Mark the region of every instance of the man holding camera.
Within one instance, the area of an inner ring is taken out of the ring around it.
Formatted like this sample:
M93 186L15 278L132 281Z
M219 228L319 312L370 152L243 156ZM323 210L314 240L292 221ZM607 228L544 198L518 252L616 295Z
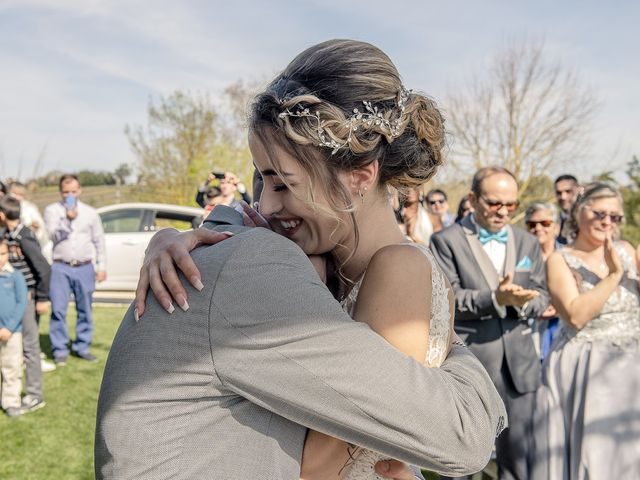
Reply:
M231 172L223 172L213 171L208 174L207 180L198 189L196 197L196 201L202 208L206 208L209 189L214 188L209 185L217 179L219 182L220 195L216 195L216 204L220 204L229 206L233 208L239 207L239 203L235 196L236 190L240 193L243 199L247 204L251 204L251 199L244 184L240 182L237 176Z
M68 343L69 339L66 321L67 308L70 294L74 294L77 315L76 330L76 339L72 342L71 349L74 355L87 361L96 362L96 358L89 350L92 338L92 295L95 290L95 284L106 279L105 241L101 220L96 210L78 199L82 191L76 175L66 174L61 177L59 185L61 196L61 201L48 205L43 213L46 227L53 244L53 262L51 270L50 297L52 311L50 325L50 337L55 364L62 366L66 364L69 353ZM93 263L94 255L96 262L95 270Z

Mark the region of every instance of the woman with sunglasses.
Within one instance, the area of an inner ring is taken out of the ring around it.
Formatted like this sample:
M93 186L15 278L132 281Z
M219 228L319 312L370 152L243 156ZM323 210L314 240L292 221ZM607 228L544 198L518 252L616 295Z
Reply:
M537 237L541 248L542 257L546 261L551 254L559 246L557 239L560 232L559 216L557 208L555 205L549 203L533 202L527 209L525 213L525 224L528 231Z
M542 386L538 391L536 441L536 458L533 478L560 479L611 478L640 478L640 437L638 430L640 415L640 296L635 251L628 243L616 240L623 217L621 194L606 183L597 182L587 186L572 208L569 224L573 240L568 246L551 254L547 262L548 288L554 305L561 319L561 324L543 369Z

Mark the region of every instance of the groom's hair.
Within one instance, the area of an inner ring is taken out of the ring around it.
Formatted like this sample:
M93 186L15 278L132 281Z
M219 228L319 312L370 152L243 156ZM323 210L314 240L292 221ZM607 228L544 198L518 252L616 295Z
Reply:
M505 174L511 177L518 184L517 180L513 173L509 170L501 166L494 165L481 168L475 172L472 182L471 186L471 190L478 198L482 193L482 182L487 178L493 175L498 174Z

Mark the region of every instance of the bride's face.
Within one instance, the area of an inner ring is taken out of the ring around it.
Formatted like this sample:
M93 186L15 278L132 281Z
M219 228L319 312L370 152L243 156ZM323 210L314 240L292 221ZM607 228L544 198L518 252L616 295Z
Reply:
M277 156L279 168L275 168L260 138L253 134L249 134L249 146L255 167L262 177L263 187L259 202L259 211L268 221L274 231L292 240L308 255L326 253L333 250L338 244L347 245L353 233L353 228L347 215L334 213L327 199L327 194L320 184L312 187L310 177L295 158L278 145L273 145L270 150ZM343 183L347 180L340 178ZM311 205L312 194L314 201ZM286 181L281 177L286 177Z

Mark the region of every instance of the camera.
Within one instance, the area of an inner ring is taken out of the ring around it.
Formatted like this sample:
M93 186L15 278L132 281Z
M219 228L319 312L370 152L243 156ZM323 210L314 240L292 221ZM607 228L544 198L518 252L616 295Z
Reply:
M225 178L225 174L224 172L216 171L215 170L210 173L216 178L219 179L223 179Z

